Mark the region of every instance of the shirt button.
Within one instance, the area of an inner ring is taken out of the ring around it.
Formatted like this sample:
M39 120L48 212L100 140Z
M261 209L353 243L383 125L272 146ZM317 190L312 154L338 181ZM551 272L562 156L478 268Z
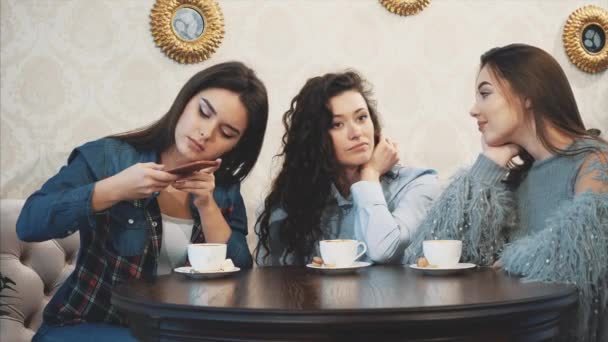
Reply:
M134 222L134 220L133 219L129 219L128 222L129 224L133 224Z
M153 221L152 224L153 227L157 227L157 222L155 221Z

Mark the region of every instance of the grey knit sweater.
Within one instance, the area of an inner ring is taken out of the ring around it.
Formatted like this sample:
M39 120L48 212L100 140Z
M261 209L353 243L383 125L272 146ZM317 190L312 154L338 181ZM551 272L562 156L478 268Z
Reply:
M471 262L480 265L491 265L498 260L502 261L504 271L522 277L522 281L564 282L576 285L579 290L578 322L575 330L570 332L566 340L587 341L608 341L608 164L608 145L592 140L580 139L566 149L572 151L593 147L595 152L587 150L573 156L557 155L535 163L515 190L508 187L502 181L509 171L483 155L479 156L472 168L456 176L430 211L408 249L404 253L403 263L414 263L416 258L422 255L422 241L428 239L459 239L463 241L463 262ZM593 184L581 191L580 184Z

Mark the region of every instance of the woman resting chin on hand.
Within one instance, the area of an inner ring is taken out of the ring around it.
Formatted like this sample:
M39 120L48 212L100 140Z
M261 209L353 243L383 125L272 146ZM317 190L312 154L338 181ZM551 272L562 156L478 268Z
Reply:
M554 58L540 48L519 44L513 44L486 52L481 58L481 65L476 84L476 100L469 114L476 120L482 139L482 152L471 169L454 179L431 210L410 248L405 253L404 262L413 262L421 253L422 241L431 237L463 240L463 261L492 266L507 273L521 276L523 281L563 282L576 285L580 290L578 317L575 330L562 333L566 341L608 341L608 284L608 143L587 132L579 114L578 108L566 76ZM524 162L512 162L515 155Z
M382 136L378 116L365 82L356 72L350 72L328 74L309 79L291 104L283 119L286 129L283 139L283 165L264 203L264 207L256 226L259 242L255 252L257 263L261 265L304 265L319 255L318 241L328 239L355 239L367 244L367 252L362 259L379 263L400 263L403 252L434 199L439 193L436 172L430 169L405 167L397 164L399 160L399 145L390 139Z

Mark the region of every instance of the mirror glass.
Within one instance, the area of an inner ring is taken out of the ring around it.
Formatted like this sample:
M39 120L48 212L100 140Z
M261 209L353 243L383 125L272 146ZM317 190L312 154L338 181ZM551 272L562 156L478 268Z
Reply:
M205 24L203 16L198 12L192 8L188 7L183 7L176 11L172 19L172 24L174 32L182 39L188 41L193 41L199 38L203 33Z
M601 51L604 47L606 43L606 39L605 34L601 27L595 24L592 24L585 27L582 32L582 41L584 49L591 53L597 53Z

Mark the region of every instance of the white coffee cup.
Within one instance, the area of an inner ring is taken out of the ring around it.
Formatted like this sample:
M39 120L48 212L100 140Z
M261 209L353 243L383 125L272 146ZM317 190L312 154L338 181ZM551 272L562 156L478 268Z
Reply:
M335 240L324 240L320 241L320 250L321 256L325 265L331 267L345 267L350 266L367 251L367 247L365 243L354 240L342 239ZM359 253L357 253L360 245L364 249Z
M458 240L425 240L423 243L423 253L429 264L441 267L449 267L457 265L459 263L462 251L462 241Z
M226 257L227 249L227 244L211 243L201 243L199 244L189 244L187 248L188 259L193 268L198 271L212 271L219 270Z

